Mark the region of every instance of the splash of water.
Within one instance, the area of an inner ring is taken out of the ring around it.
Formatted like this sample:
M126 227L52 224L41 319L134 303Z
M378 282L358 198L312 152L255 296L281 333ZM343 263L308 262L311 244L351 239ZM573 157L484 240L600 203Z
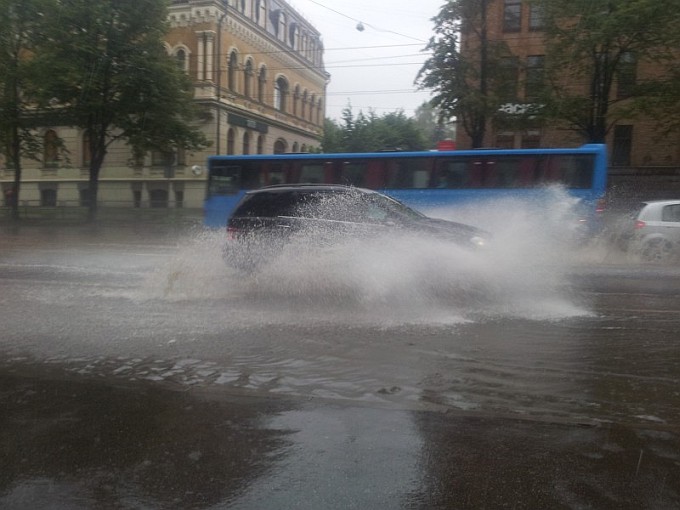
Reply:
M146 297L171 300L224 299L256 311L263 307L284 310L299 321L312 317L346 321L374 321L378 323L456 322L510 316L542 320L563 318L588 313L569 289L569 274L574 254L568 243L575 201L560 189L554 189L550 201L551 207L537 214L536 209L520 201L496 201L485 206L438 210L434 215L479 226L493 233L493 242L483 251L471 251L445 240L401 232L393 232L367 238L340 237L329 242L318 243L313 229L303 232L268 260L254 274L242 274L227 266L222 259L223 231L199 231L184 242L167 266L159 269L146 285Z

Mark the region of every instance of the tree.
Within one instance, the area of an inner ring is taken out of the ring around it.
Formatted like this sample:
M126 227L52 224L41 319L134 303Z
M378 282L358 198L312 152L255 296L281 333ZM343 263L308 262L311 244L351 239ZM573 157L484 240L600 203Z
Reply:
M580 134L585 141L602 143L612 126L622 119L631 119L642 112L651 113L655 105L661 105L672 88L670 70L677 61L675 50L678 44L680 0L574 0L567 2L560 0L534 0L541 9L546 37L546 87L541 100L543 104L542 115L554 119L566 121L568 128ZM636 80L636 69L640 62L657 66L656 78L646 77L644 82Z
M432 106L430 102L426 101L416 108L414 119L416 125L424 135L429 146L433 148L441 141L447 139L455 139L455 128L452 122L447 122L439 109Z
M193 100L193 87L188 77L164 50L163 37L166 31L167 8L165 0L61 0L48 17L44 41L35 59L44 70L55 78L42 92L43 105L57 103L52 112L58 116L61 123L81 128L89 141L89 218L94 219L96 213L99 175L109 147L113 142L126 141L137 154L153 149L168 155L179 149L193 150L207 146L206 138L193 123L199 112Z
M487 20L491 0L452 0L445 3L440 12L434 19L434 34L426 48L433 53L418 73L416 80L420 87L434 90L432 105L440 109L442 117L450 119L455 117L471 139L473 148L483 146L488 122L494 115L504 101L503 86L507 73L502 72L503 58L509 56L504 43L489 39ZM467 42L467 49L463 52L460 46L460 35L462 31Z
M342 111L342 124L326 119L324 134L322 145L324 152L371 152L394 149L414 151L422 150L427 147L423 134L417 125L414 119L406 117L403 111L391 112L378 117L373 111L366 115L362 111L355 117L350 106Z
M12 187L7 190L7 199L12 209L12 218L19 219L19 211L18 207L22 176L22 157L36 158L40 148L40 144L32 125L35 117L28 92L37 80L35 73L36 68L29 57L35 43L37 32L36 28L42 18L44 3L39 0L0 0L0 154L4 155L8 167L14 169L14 181Z

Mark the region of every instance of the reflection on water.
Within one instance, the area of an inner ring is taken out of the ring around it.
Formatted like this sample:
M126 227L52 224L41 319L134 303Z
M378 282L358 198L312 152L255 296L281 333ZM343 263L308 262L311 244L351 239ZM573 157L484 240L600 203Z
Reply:
M0 373L0 401L3 411L0 415L0 508L23 509L55 508L204 508L228 502L237 497L254 479L266 473L272 462L288 444L288 431L261 426L268 415L278 412L283 402L255 406L233 397L228 402L196 400L179 393L160 390L149 386L124 387L91 381L76 382L45 377L44 370L38 367L34 377L29 379Z

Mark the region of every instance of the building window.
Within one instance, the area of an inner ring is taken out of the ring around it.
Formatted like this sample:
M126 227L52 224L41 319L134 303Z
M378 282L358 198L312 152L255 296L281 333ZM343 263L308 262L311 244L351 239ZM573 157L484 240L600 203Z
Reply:
M286 143L283 139L279 139L275 142L274 147L274 154L282 154L286 152Z
M505 149L514 149L514 133L510 132L501 132L496 135L496 139L495 146L496 148Z
M277 35L280 40L285 42L287 35L287 20L286 15L283 11L279 11L278 20Z
M265 91L266 81L266 67L262 66L258 75L258 101L262 103L264 102Z
M46 189L41 189L40 193L41 199L41 206L46 207L56 207L57 203L57 193L56 189L50 188L44 188Z
M315 106L316 106L316 96L313 94L311 97L310 103L309 114L309 122L313 122Z
M320 98L317 106L316 117L316 123L317 125L321 125L322 123L323 103L321 99Z
M236 152L234 152L235 148L235 133L234 131L231 127L228 131L227 138L227 153L228 155L232 155Z
M308 98L308 94L306 90L303 93L302 97L301 108L301 118L305 119L307 106Z
M244 69L244 93L246 97L252 97L253 66L252 60L248 59L246 62Z
M256 22L260 27L266 28L267 9L266 0L256 0Z
M284 77L280 77L275 81L274 100L274 105L276 109L282 112L286 112L286 103L288 92L288 83Z
M292 22L290 25L289 34L289 38L288 42L290 46L294 49L299 50L299 29L297 23Z
M178 66L181 70L186 72L188 69L188 60L186 51L184 49L180 49L176 51L175 56L176 62Z
M243 136L243 141L242 152L245 156L246 155L250 154L250 134L249 132L245 132Z
M299 85L296 85L293 95L293 112L292 112L294 116L297 116L298 114L300 99L300 89Z
M81 153L82 161L82 168L89 168L91 161L91 150L90 146L91 140L88 131L85 131L82 136L82 149Z
M630 52L626 52L621 55L617 72L617 99L623 99L631 96L635 87L637 78L637 62L634 54Z
M229 57L228 64L228 87L232 92L236 92L236 75L238 68L238 59L236 51L232 51Z
M525 97L527 101L536 101L540 96L543 84L544 76L544 56L540 55L527 57L526 80L525 87Z
M543 14L543 10L541 6L537 3L531 2L529 6L529 30L534 31L544 30L543 29L545 25Z
M264 137L263 135L259 135L257 141L257 154L263 154L264 152Z
M84 187L79 189L79 203L81 207L89 207L90 201L90 192L89 188Z
M44 158L43 160L45 168L55 168L59 166L58 136L54 130L49 130L44 133L43 142Z
M178 208L183 208L184 198L184 191L182 190L175 190L175 207Z
M521 0L504 0L503 27L503 32L519 32L521 29Z
M153 190L149 190L149 199L151 208L168 208L168 191L164 189L155 189Z
M497 76L498 80L498 94L502 101L516 101L518 94L519 62L518 57L505 57L501 58L499 66L499 71Z
M632 143L633 125L618 125L614 127L614 136L612 152L612 166L630 166L631 162L630 156L631 156Z
M295 153L299 152L299 146L298 142L294 142L292 148L292 152Z

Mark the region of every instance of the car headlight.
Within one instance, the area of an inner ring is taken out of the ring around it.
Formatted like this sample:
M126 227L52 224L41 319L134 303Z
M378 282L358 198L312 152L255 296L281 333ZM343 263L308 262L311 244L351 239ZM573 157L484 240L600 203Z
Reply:
M478 247L483 247L487 245L487 240L484 238L479 236L475 236L470 239L471 244Z

